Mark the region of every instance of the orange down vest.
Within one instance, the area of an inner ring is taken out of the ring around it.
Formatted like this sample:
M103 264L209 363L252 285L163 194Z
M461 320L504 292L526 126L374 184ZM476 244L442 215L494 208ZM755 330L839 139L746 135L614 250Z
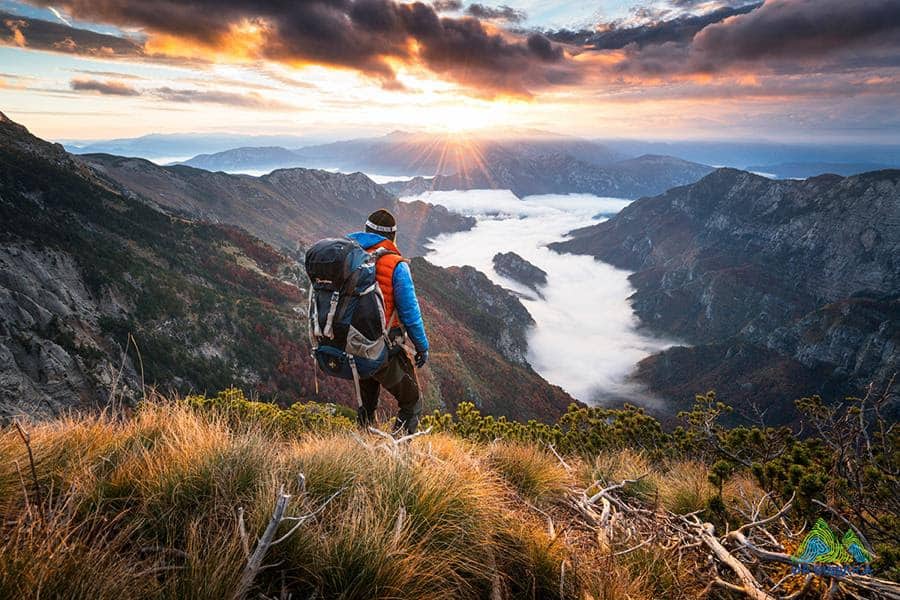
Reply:
M388 328L399 327L400 323L399 318L395 318L393 323L387 323L394 314L395 306L393 290L393 278L394 270L398 264L404 260L396 246L391 240L385 240L377 244L368 248L367 251L371 253L380 248L385 248L397 254L387 254L378 259L376 266L376 279L383 294L385 305L385 314L386 324Z

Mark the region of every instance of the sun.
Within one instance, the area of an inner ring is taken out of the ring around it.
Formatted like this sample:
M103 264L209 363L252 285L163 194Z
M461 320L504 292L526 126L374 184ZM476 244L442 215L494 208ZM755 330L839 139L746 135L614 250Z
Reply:
M430 122L435 130L451 134L469 133L474 131L485 130L509 125L511 116L504 103L496 102L488 103L469 104L465 103L436 106L429 109L432 113Z

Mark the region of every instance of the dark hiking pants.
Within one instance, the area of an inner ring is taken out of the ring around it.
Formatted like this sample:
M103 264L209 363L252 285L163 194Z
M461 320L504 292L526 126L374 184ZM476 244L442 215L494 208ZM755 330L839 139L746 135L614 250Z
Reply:
M401 347L389 357L385 364L369 378L360 380L360 388L362 404L358 412L360 424L364 426L374 423L375 412L377 408L381 386L385 388L396 398L399 408L394 430L404 429L409 433L414 433L417 428L422 406L414 365L406 350Z

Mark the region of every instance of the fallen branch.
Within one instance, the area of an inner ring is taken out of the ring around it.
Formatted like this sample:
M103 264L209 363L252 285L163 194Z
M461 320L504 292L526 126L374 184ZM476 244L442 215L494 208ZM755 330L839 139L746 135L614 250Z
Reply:
M290 517L284 516L292 496L284 491L285 486L281 485L278 492L273 513L265 530L257 542L252 554L250 554L237 588L232 596L233 600L243 600L251 588L258 573L264 568L263 561L269 548L284 541L299 529L305 522L321 513L330 502L344 491L344 488L339 489L314 511L301 516ZM278 528L285 521L296 523L287 533L276 539L275 538ZM239 520L239 529L243 521L243 511L238 508ZM301 473L300 480L302 489L305 490L305 478ZM246 531L241 534L243 544Z
M406 435L396 439L393 435L371 426L368 427L368 431L381 437L389 441L390 445L380 446L396 454L403 445L418 437L430 434L432 430L431 426L425 430Z
M241 577L239 584L233 596L234 600L243 600L252 586L253 582L261 567L265 556L284 517L291 495L284 492L284 486L280 486L273 514L262 536L258 541L254 550L250 556Z
M36 505L38 509L38 513L41 519L42 524L46 524L43 501L40 487L37 475L35 463L32 449L30 433L24 431L19 422L15 420L14 424L22 440L26 447L30 466L30 470L34 487Z

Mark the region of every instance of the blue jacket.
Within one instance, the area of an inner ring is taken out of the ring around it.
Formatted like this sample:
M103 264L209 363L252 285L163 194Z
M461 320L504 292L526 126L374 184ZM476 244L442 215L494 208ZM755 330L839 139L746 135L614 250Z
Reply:
M429 346L420 309L416 294L409 266L405 261L398 263L393 272L392 281L395 305L399 319L404 326L417 351L427 351ZM356 232L348 235L347 237L359 243L364 249L368 249L386 240L383 236L374 233L364 232Z

